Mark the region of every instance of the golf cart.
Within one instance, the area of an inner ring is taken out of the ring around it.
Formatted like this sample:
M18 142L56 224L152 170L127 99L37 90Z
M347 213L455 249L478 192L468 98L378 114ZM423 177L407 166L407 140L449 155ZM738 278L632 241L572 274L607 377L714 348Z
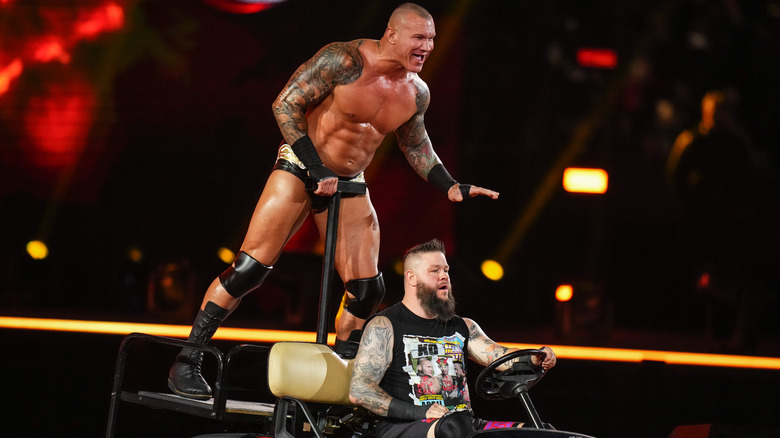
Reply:
M128 334L120 346L115 372L106 437L115 438L120 404L124 402L225 422L246 424L249 432L206 434L196 438L324 437L345 438L371 437L378 418L364 409L349 403L349 387L354 361L341 358L327 344L329 313L329 286L332 281L335 252L335 242L341 193L365 194L365 184L341 181L329 204L316 342L277 342L270 347L254 345L237 345L225 355L214 346L191 344L182 340L139 333ZM130 346L141 343L162 346L174 352L185 346L203 351L217 363L213 397L209 400L193 400L165 392L126 389L125 382ZM524 428L477 431L473 437L516 438L592 438L582 434L554 430L542 422L531 401L528 390L544 376L544 369L532 365L530 358L535 354L544 354L537 350L519 350L502 357L484 369L477 379L475 388L479 396L492 400L514 398L521 400L528 420ZM261 355L267 362L267 387L276 399L268 403L231 398L230 378L238 357ZM499 371L500 364L512 363L507 369Z

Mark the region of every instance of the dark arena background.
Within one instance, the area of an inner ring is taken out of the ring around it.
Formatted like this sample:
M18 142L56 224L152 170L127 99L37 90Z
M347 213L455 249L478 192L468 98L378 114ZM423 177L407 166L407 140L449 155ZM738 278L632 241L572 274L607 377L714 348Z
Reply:
M557 427L603 438L691 436L748 437L780 436L779 168L780 162L780 0L429 0L420 2L436 20L435 50L421 71L433 97L425 121L435 149L456 179L500 191L499 200L477 199L454 205L413 172L390 135L367 171L367 181L382 229L380 264L388 287L385 305L401 299L402 287L396 264L406 248L436 236L446 243L459 313L473 318L498 342L553 346L560 362L531 393L542 419ZM396 0L292 0L262 3L225 0L0 0L0 375L4 376L0 436L98 436L105 435L116 355L124 334L154 325L189 326L209 282L232 262L282 139L270 105L296 68L328 42L381 37ZM309 223L288 245L264 288L246 298L225 327L306 332L315 331L323 243ZM117 437L188 437L221 430L219 424L141 407L122 407ZM149 350L133 368L162 390L175 350ZM514 419L521 412L516 401L489 402L475 399L474 407L483 418ZM583 168L600 177L594 193L562 185L564 172ZM717 129L701 130L705 95L718 103ZM121 329L91 330L96 321L126 323ZM213 342L226 351L242 339ZM343 291L335 281L334 303Z

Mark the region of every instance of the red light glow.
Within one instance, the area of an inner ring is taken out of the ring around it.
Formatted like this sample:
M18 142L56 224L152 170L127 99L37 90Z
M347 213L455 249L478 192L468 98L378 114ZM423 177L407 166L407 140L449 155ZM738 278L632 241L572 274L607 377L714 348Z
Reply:
M14 35L17 39L11 47L21 48L20 53L13 55L18 58L7 66L0 65L0 96L8 91L12 80L22 74L23 65L29 70L36 64L59 63L69 67L57 68L57 77L37 86L37 91L30 96L23 109L24 113L20 120L26 135L21 137L31 164L38 167L58 168L72 166L77 163L89 139L89 135L96 116L95 111L98 104L98 94L83 76L79 67L73 65L73 54L81 41L94 39L103 34L119 30L125 26L125 12L122 6L123 0L109 0L94 3L90 6L42 6L36 8L37 18L46 30L45 34ZM3 5L9 4L10 0L0 0ZM28 19L27 26L33 28Z
M703 272L705 273L702 273L697 282L697 287L700 289L707 289L710 285L711 281L711 277L709 273L707 272Z
M75 23L74 32L76 38L84 38L91 39L102 33L118 30L124 26L124 10L118 5L114 3L109 3L98 8L83 14L80 20Z
M8 91L9 86L11 81L20 75L23 70L23 64L21 60L17 58L8 65L0 70L0 95L1 95Z
M229 0L204 0L204 2L216 8L225 12L239 14L249 14L256 13L269 8L276 2L270 1L251 1Z
M75 164L85 143L93 121L96 98L94 90L85 82L74 79L67 83L52 85L45 95L31 97L24 120L26 129L35 152L32 156L36 165L46 167L69 166Z
M43 41L35 48L33 56L36 61L45 63L57 60L64 64L68 64L70 61L70 56L65 50L60 40L54 37L50 37Z
M582 48L577 50L577 61L580 66L585 67L612 69L616 67L618 62L617 54L614 50L608 49Z

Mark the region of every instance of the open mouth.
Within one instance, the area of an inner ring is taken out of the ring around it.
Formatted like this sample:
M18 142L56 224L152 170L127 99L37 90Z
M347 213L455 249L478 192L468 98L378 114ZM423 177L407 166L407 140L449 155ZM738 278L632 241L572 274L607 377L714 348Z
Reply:
M425 55L416 54L412 54L413 58L414 58L419 62L423 63L425 59Z

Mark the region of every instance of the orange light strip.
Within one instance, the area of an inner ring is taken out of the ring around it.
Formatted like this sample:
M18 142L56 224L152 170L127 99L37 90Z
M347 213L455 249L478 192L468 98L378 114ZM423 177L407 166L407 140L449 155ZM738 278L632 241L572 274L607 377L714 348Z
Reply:
M653 361L679 365L717 366L726 367L772 369L780 370L780 358L732 355L647 350L549 345L559 358L586 360L629 362ZM122 335L137 332L160 336L186 338L190 332L191 326L159 324L32 318L8 317L0 317L0 328L57 331ZM268 343L285 341L316 342L315 332L253 329L221 327L214 336L215 339L249 342ZM540 347L536 344L528 344L501 342L504 346L523 349L533 349ZM335 334L329 333L328 343L332 345L335 341Z
M549 345L555 352L557 357L572 359L613 361L624 362L635 362L652 361L680 365L719 366L724 367L775 369L780 370L780 358L700 353L612 348L567 346L557 346ZM523 349L539 348L539 345L507 343L501 343L506 346Z
M189 335L192 326L159 324L78 320L7 317L0 317L0 328L77 332L86 333L125 335L135 332L139 332L152 335L185 338ZM214 339L254 342L268 342L291 341L316 342L316 333L312 332L221 327L215 335ZM329 334L328 341L331 345L335 342L335 334Z

